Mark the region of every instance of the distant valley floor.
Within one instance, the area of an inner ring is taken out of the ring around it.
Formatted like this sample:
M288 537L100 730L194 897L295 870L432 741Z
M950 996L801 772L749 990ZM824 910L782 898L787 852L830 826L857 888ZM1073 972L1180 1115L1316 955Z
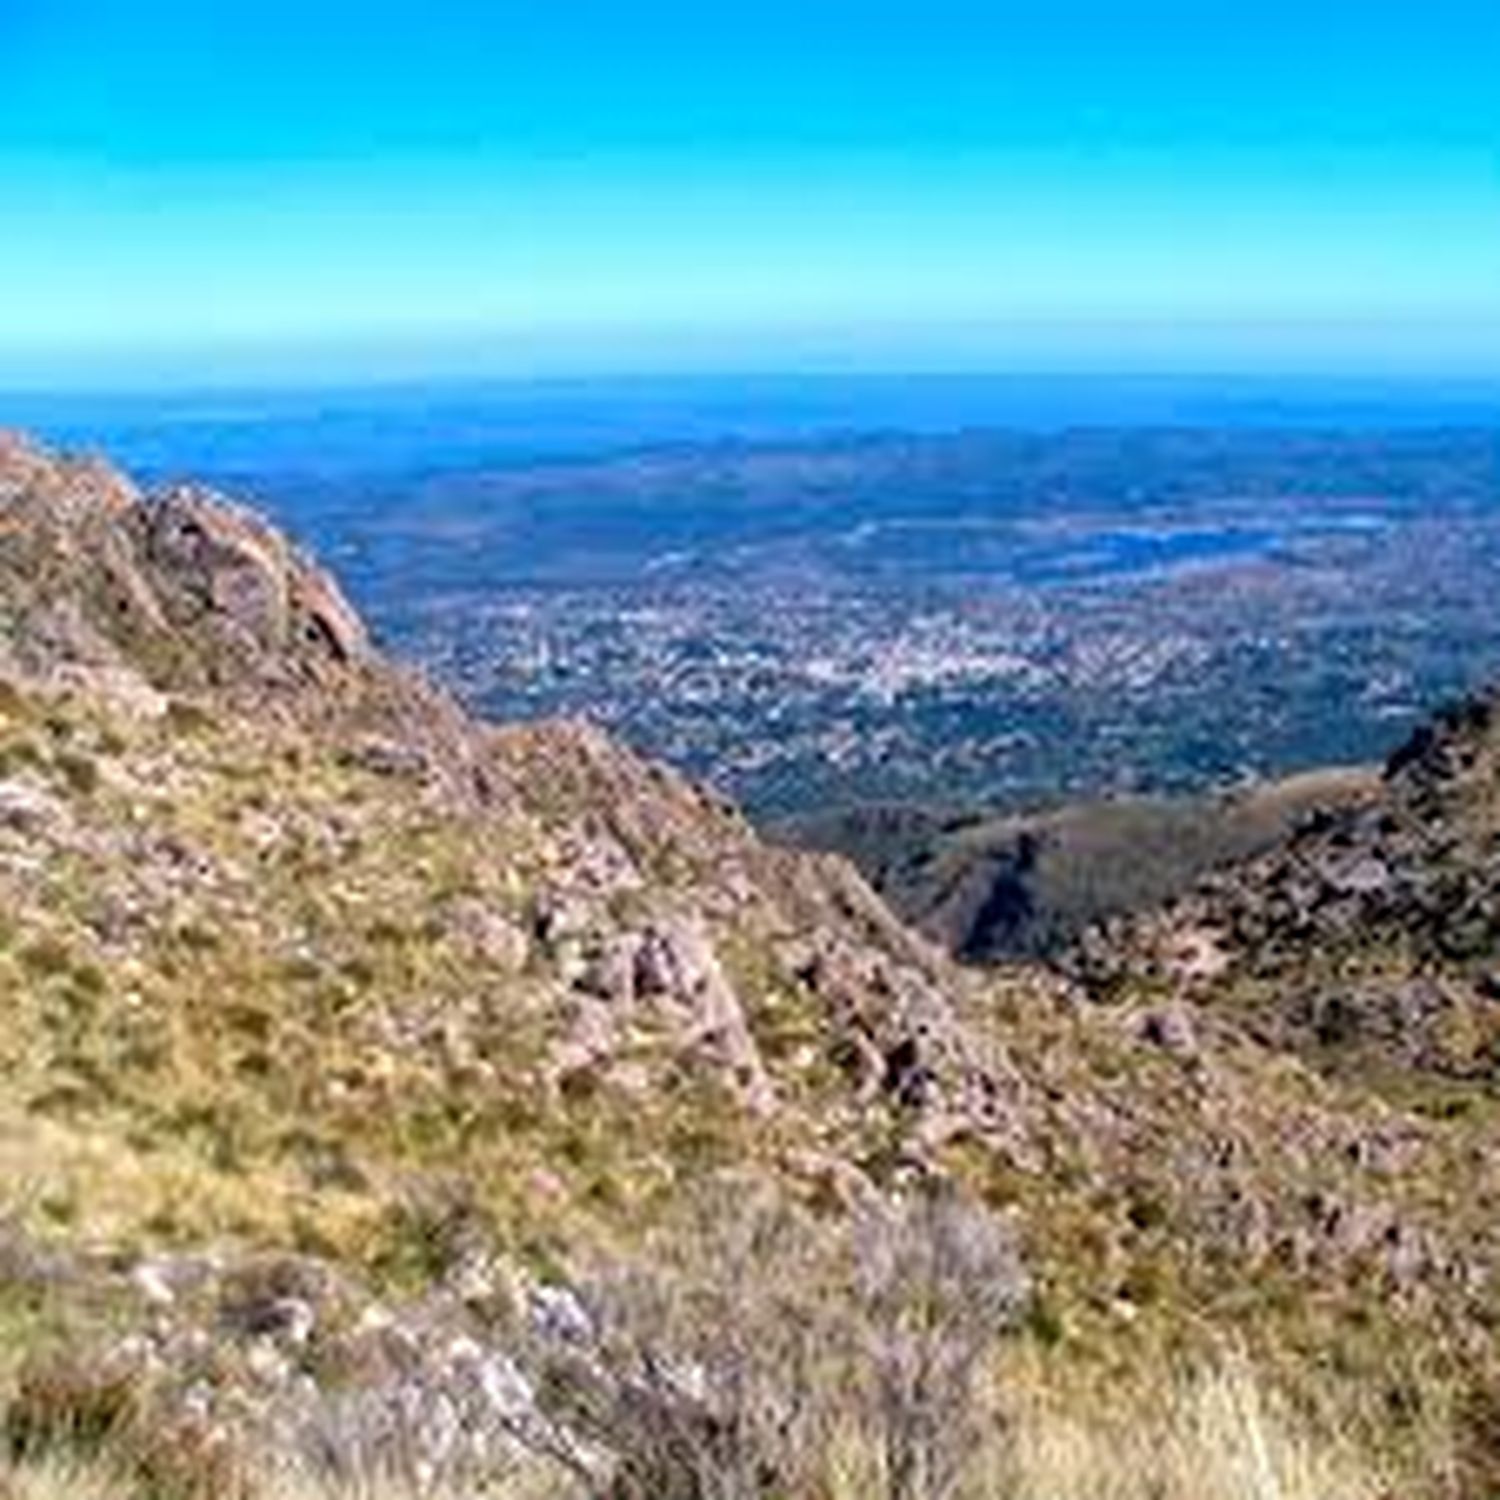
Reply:
M495 719L581 716L729 793L764 823L886 803L1007 811L1123 797L1191 795L1327 766L1379 762L1432 707L1481 685L1500 669L1500 621L1492 584L1500 563L1500 430L1469 426L1130 426L744 437L629 444L662 418L658 407L591 448L576 435L548 455L501 443L494 410L354 418L222 417L156 430L136 443L148 478L184 464L263 504L337 570L381 639Z

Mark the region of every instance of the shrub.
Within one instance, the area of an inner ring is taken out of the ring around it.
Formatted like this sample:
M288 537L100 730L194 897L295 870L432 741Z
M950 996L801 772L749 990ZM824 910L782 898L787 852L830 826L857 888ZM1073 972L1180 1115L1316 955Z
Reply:
M981 1435L981 1377L986 1359L1028 1301L1028 1284L1006 1225L948 1191L920 1191L900 1207L869 1210L856 1227L854 1333L861 1342L861 1374L869 1395L867 1420L880 1453L884 1493L891 1500L945 1500L959 1491Z
M619 1500L749 1500L823 1493L832 1455L850 1441L873 1456L862 1492L892 1500L948 1500L964 1480L983 1416L981 1376L999 1338L1026 1300L1026 1281L1003 1223L941 1191L918 1190L905 1204L869 1210L851 1225L827 1225L780 1201L724 1188L698 1202L687 1228L652 1241L642 1259L587 1280L576 1292L566 1337L545 1325L531 1336L527 1361L548 1420L518 1435L592 1483L579 1452L613 1455L612 1495Z
M757 1198L744 1205L716 1195L699 1203L686 1230L655 1240L641 1261L601 1271L573 1293L558 1293L533 1331L528 1356L547 1421L522 1428L521 1437L593 1486L598 1478L582 1455L602 1450L613 1457L611 1494L619 1500L748 1500L810 1491L837 1377L827 1314L825 1250L807 1221L773 1201Z

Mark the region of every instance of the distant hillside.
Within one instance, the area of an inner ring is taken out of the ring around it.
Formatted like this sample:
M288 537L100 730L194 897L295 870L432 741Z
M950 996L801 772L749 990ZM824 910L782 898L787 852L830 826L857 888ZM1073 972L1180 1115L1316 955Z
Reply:
M1377 790L1377 771L1345 768L1304 774L1213 796L1190 798L1121 798L1031 814L997 817L902 806L857 808L776 824L775 835L791 843L848 856L900 915L962 960L979 963L1059 955L1090 926L1110 916L1149 910L1188 892L1213 868L1267 851L1315 813L1365 803Z

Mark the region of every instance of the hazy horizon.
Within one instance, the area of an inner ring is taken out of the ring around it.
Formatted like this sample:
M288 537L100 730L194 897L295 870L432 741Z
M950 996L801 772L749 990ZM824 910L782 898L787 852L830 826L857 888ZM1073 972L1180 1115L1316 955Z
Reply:
M0 424L28 430L47 442L105 452L144 477L218 477L228 482L303 471L373 480L383 475L718 443L813 445L876 433L940 434L982 430L1159 429L1378 431L1493 428L1500 413L1500 381L1287 377L1068 376L1055 374L797 375L760 372L740 375L384 382L9 392L0 387Z

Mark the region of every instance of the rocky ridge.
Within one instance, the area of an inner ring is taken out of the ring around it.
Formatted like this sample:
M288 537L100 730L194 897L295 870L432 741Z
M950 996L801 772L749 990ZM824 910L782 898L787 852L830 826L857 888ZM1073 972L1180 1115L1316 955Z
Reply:
M850 1047L846 1063L857 1092L936 1108L946 1086L949 1112L975 1121L998 1091L955 1014L953 970L898 925L840 861L799 858L761 845L734 809L578 724L499 728L472 722L446 697L378 656L334 582L249 512L201 491L178 489L147 497L98 462L59 459L12 438L0 452L3 497L6 711L18 736L4 789L5 824L32 864L74 862L81 881L117 885L85 923L108 957L173 926L174 909L195 906L225 934L276 900L278 865L315 865L336 897L362 851L383 864L403 836L460 844L483 867L467 884L505 892L425 889L426 869L413 870L405 904L384 902L385 919L430 912L421 940L461 957L470 977L546 990L554 1032L543 1070L552 1091L592 1068L647 1084L619 1058L649 1032L763 1116L782 1105L742 999L750 947L766 970L757 985L825 1005ZM243 803L212 809L213 830L199 802L236 780L252 786ZM416 1039L388 1015L392 1044Z
M1264 857L1224 871L1163 913L1096 929L1075 954L1075 971L1100 994L1152 984L1181 990L1197 1004L1232 1012L1267 1044L1296 1051L1321 1068L1362 1076L1407 1099L1420 1084L1467 1083L1488 1089L1500 1063L1500 717L1494 695L1480 695L1441 711L1389 759L1377 798L1367 806L1324 812Z

